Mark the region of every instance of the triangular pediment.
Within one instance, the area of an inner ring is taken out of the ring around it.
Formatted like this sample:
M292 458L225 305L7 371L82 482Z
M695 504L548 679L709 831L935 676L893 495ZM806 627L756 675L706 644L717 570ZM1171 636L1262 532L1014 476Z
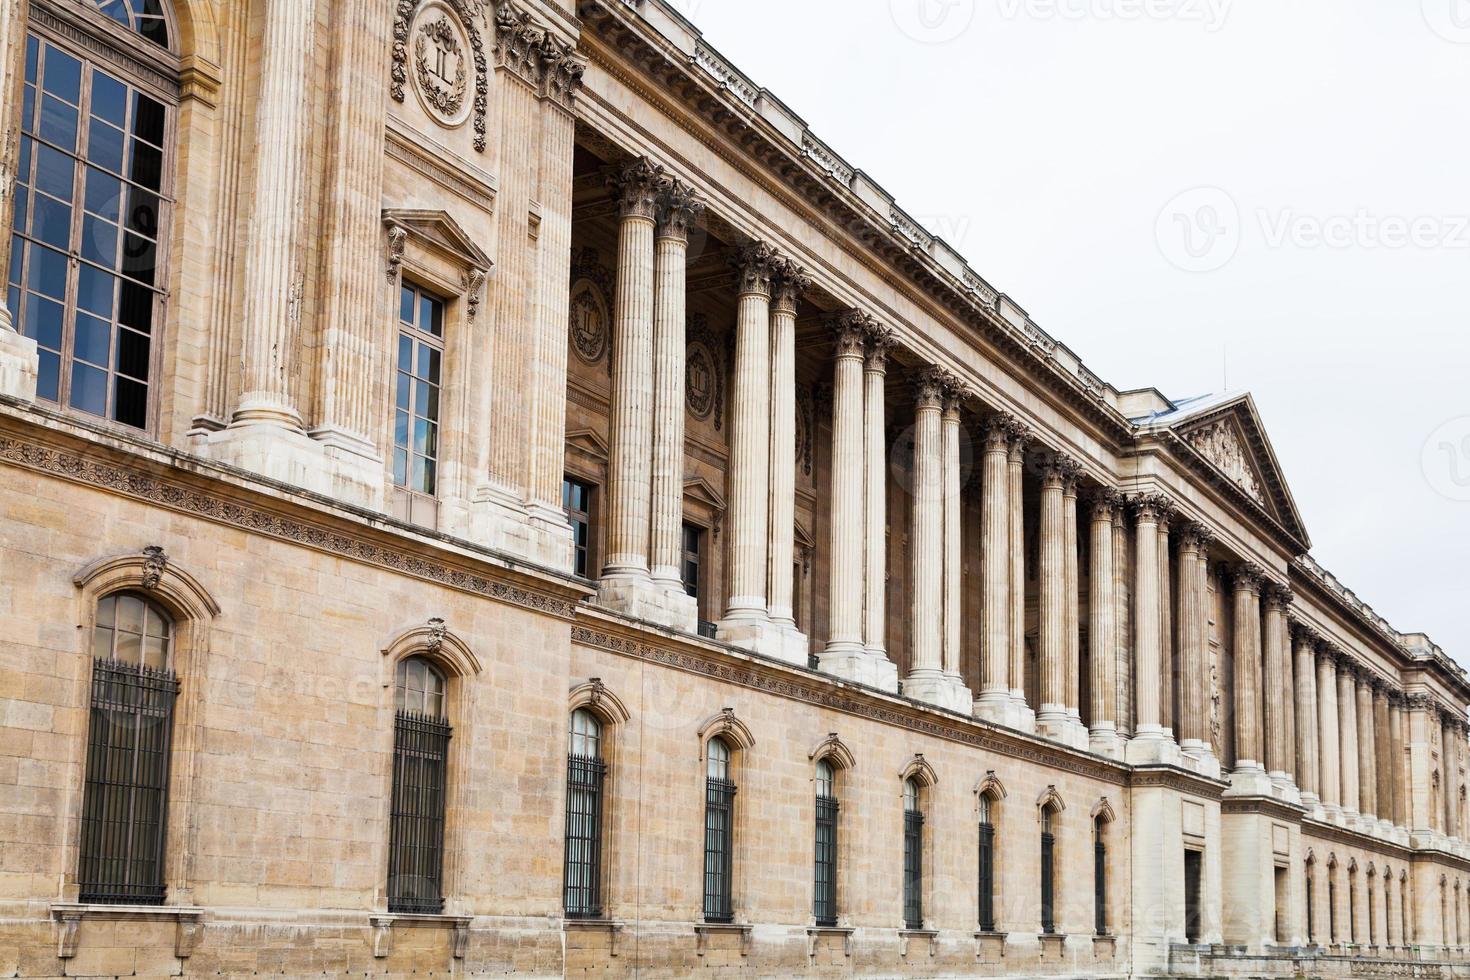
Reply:
M1300 515L1250 395L1244 393L1227 398L1183 404L1176 418L1160 419L1227 482L1257 505L1305 546L1309 541Z
M684 498L688 501L700 504L715 513L724 513L726 506L725 498L715 487L702 477L697 476L685 481L683 489Z
M385 209L382 214L384 226L402 228L421 242L450 256L465 266L488 273L494 265L486 253L474 243L470 236L450 214L442 210L410 209Z
M591 428L580 428L566 432L566 446L605 463L609 456L609 447L607 442L601 434Z

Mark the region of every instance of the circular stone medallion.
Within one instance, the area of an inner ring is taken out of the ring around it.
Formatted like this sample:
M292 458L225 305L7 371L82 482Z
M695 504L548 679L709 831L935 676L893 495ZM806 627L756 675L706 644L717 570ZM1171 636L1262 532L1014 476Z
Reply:
M410 30L409 51L414 88L426 110L441 125L452 127L462 124L468 116L471 107L470 88L474 66L468 35L455 13L443 3L431 2L421 7Z

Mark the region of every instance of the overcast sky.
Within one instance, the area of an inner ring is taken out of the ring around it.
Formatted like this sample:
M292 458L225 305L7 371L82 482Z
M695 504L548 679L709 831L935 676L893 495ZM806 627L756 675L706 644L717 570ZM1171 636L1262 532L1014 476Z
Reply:
M1322 563L1402 631L1426 631L1461 663L1470 664L1470 121L1470 0L673 0L715 47L804 118L818 136L872 177L1110 383L1121 389L1152 385L1173 396L1222 390L1227 362L1229 388L1252 391Z

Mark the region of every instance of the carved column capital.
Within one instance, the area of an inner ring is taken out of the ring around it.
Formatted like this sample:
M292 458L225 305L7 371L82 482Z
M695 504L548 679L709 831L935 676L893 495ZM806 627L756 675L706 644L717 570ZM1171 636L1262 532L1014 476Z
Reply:
M1093 492L1089 497L1088 501L1091 511L1091 518L1094 523L1112 523L1114 513L1124 504L1125 497L1119 490L1109 487L1103 487Z
M924 368L919 372L916 382L916 407L941 409L948 383L948 373L941 368L932 365Z
M667 183L664 169L646 157L639 157L617 170L608 177L608 185L618 199L620 216L645 218L651 221L657 217L660 196Z
M957 375L952 372L944 371L945 376L943 392L943 410L946 416L952 415L957 417L963 402L970 394L969 386Z
M1059 451L1048 451L1041 457L1041 466L1043 483L1048 486L1061 488L1065 492L1069 486L1075 489L1076 480L1081 468L1080 464L1072 457Z
M837 356L842 357L863 357L865 347L871 328L876 322L865 310L849 309L838 314L830 320L830 324L835 337Z
M582 80L587 67L586 60L575 54L571 46L546 33L540 46L541 70L540 95L567 110L573 107L576 95L582 86Z
M1181 524L1177 532L1181 549L1202 552L1207 550L1214 537L1213 532L1205 525L1199 522L1189 521Z
M1295 597L1291 587L1272 581L1264 584L1262 594L1268 606L1284 610L1291 605Z
M694 226L706 205L693 188L677 178L670 177L660 183L657 205L658 236L687 242L690 229Z
M1263 568L1250 562L1239 562L1231 567L1232 580L1235 591L1239 592L1244 591L1260 594L1265 575Z
M894 331L882 325L875 319L870 318L870 324L865 331L866 343L865 370L876 373L884 373L890 349L896 344L896 337Z
M1009 454L1009 461L1014 464L1024 463L1026 449L1033 437L1032 431L1018 419L1016 419L1010 433Z
M1010 413L1000 412L986 417L981 424L984 448L988 452L997 452L1008 453L1016 430L1020 423Z
M782 257L777 259L773 266L773 302L795 311L797 300L812 285L812 279L798 263L791 259Z
M753 293L766 296L770 296L772 281L780 255L766 242L755 241L739 247L730 261L737 273L738 291L742 294Z
M1135 494L1129 498L1129 504L1134 513L1137 522L1157 524L1166 519L1173 511L1174 505L1166 496L1157 493Z

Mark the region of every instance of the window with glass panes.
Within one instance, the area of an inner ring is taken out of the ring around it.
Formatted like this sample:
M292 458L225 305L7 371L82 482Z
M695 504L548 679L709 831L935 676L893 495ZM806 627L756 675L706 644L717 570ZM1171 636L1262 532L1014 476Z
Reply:
M910 778L904 782L904 832L903 901L905 926L909 929L923 929L922 870L924 816L921 807L921 789L917 779Z
M706 922L725 923L733 921L732 877L733 873L733 810L736 787L731 775L731 750L723 739L717 737L710 740L707 747L707 762L705 828L704 893L703 909Z
M1106 872L1106 854L1105 821L1101 816L1094 819L1094 927L1097 935L1107 935Z
M702 534L703 529L694 524L684 523L682 529L681 577L686 593L698 599L700 584L700 569Z
M993 800L987 793L979 796L979 833L978 890L979 930L988 932L995 930L994 902L994 882L995 830L992 818Z
M39 355L37 395L44 400L143 429L150 424L150 390L163 316L163 232L168 218L170 105L160 93L144 90L117 70L94 65L48 35L32 32L26 39L21 138L16 179L7 301L19 330L36 341ZM167 45L167 28L157 1L126 6L116 0L96 0L99 8L146 39L139 46Z
M1051 934L1056 932L1054 908L1055 883L1054 879L1055 867L1055 813L1051 807L1045 807L1042 812L1040 888L1041 892L1041 924L1044 933Z
M591 563L590 539L592 488L589 484L566 476L563 483L563 506L572 529L574 546L574 573L585 578L588 574Z
M584 707L572 712L570 722L564 850L564 912L570 918L594 918L601 915L601 861L603 789L607 766L601 754L602 726L599 720Z
M393 471L394 485L431 498L437 495L438 435L440 413L440 394L443 351L444 303L412 285L404 284L400 290L400 328L397 352Z

